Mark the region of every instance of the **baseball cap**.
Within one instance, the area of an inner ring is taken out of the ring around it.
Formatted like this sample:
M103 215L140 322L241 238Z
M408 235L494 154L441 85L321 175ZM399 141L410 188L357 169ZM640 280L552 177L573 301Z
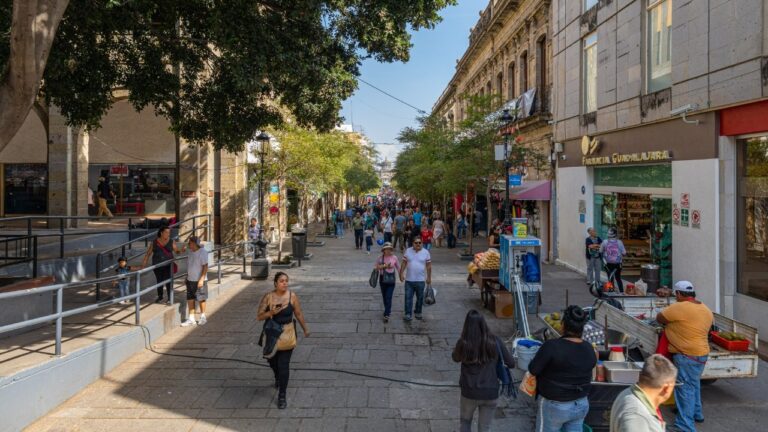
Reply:
M694 292L695 290L693 284L689 281L682 280L675 283L674 287L674 291L687 292Z
M199 237L193 235L188 238L188 242L196 244L198 247L201 246L201 242Z

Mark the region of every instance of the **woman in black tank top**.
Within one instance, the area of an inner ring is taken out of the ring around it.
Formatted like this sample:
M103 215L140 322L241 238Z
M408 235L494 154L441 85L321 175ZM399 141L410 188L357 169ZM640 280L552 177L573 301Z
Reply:
M151 256L153 266L164 262L169 261L168 265L158 267L153 270L158 284L164 281L168 281L163 285L157 286L157 298L154 303L159 303L163 301L163 286L165 286L167 293L167 299L166 304L170 305L172 286L172 281L171 277L174 272L175 265L169 262L174 258L174 253L183 253L186 247L179 249L170 237L170 228L167 226L161 226L158 231L157 237L149 246L143 261L143 267L146 267Z
M275 273L274 283L275 289L263 296L259 306L257 318L260 322L271 318L281 325L292 324L294 316L301 326L305 337L309 337L310 334L305 322L298 297L288 290L288 275L282 272ZM274 356L268 360L275 377L275 385L278 389L278 408L283 409L287 407L286 394L290 371L290 361L293 349L276 352Z

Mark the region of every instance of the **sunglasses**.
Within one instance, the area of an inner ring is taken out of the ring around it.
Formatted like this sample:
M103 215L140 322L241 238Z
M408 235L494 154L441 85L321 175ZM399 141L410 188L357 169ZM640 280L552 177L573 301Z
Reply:
M423 243L421 242L413 242L414 245L420 245Z

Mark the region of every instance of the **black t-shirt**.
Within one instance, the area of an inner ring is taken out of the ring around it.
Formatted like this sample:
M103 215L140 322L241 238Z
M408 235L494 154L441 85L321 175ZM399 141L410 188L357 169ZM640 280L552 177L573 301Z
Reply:
M107 199L111 198L111 189L109 183L103 182L101 182L98 187L99 195L100 198Z
M600 237L596 237L594 240L591 236L587 236L585 242L586 258L599 258L601 255L598 249L591 249L588 247L594 244L599 245L604 241Z
M562 338L545 342L529 365L528 371L537 378L537 393L547 399L562 402L572 401L588 396L593 370L597 361L594 348L587 342L578 343Z

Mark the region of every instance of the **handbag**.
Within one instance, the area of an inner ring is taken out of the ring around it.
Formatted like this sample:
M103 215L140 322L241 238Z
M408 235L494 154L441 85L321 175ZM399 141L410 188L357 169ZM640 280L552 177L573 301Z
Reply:
M297 345L297 332L295 324L295 320L291 321L293 322L282 325L282 332L277 342L276 347L276 351L286 351L294 349Z
M392 284L396 283L396 279L395 274L394 272L389 272L385 270L381 270L380 273L380 280L381 284ZM384 263L383 259L384 255L382 254L381 262L382 266Z
M428 285L425 291L424 304L429 305L434 305L436 302L436 289L432 288L432 286Z
M500 387L500 396L515 398L517 397L517 392L512 379L511 373L508 367L505 365L503 352L501 344L497 337L496 341L498 357L496 368L497 376L501 384Z
M369 284L372 288L376 288L378 283L379 277L379 270L376 268L374 268L371 273L369 279Z

